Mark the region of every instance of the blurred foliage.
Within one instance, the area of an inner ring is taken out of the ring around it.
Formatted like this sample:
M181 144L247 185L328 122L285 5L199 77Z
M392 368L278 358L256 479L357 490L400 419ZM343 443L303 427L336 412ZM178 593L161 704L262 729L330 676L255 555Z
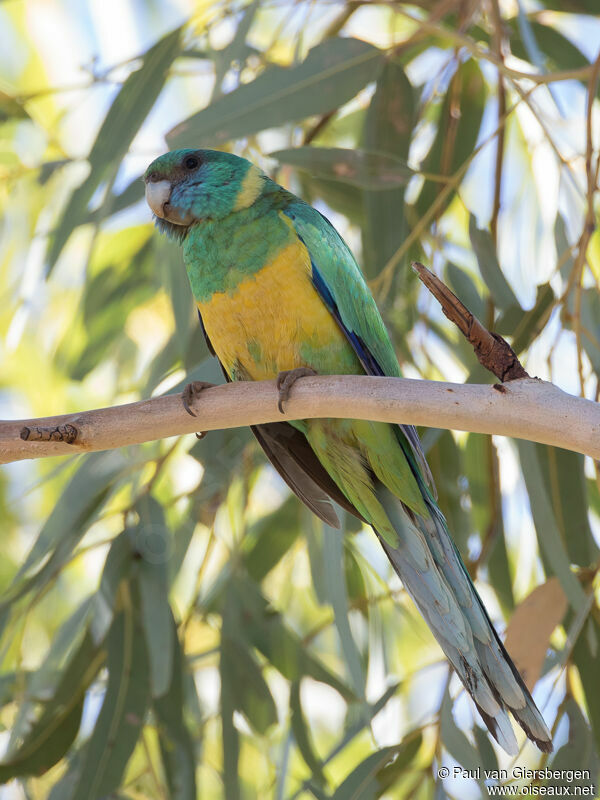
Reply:
M419 285L408 264L415 256L432 265L486 324L510 338L530 372L597 400L600 374L600 236L595 226L597 168L600 27L593 0L377 3L216 0L111 4L9 0L1 4L0 181L0 321L3 337L0 394L4 417L38 416L96 407L181 389L187 379L222 380L202 340L179 252L152 230L139 178L148 162L169 146L221 146L246 156L329 215L355 250L385 316L406 375L451 380L489 381L470 349ZM439 766L494 769L510 763L483 732L434 641L367 531L345 518L343 535L325 528L282 486L247 431L228 430L76 458L9 465L0 476L3 552L0 564L0 721L3 748L0 797L63 800L113 798L249 798L357 800L486 796L484 779L436 779ZM597 780L600 739L598 556L600 501L598 466L574 454L524 442L430 430L422 432L444 513L495 622L502 627L532 588L556 575L569 604L550 638L536 696L555 735L556 753L547 758L525 743L516 764L590 770L590 784ZM537 622L524 608L512 640L526 643Z

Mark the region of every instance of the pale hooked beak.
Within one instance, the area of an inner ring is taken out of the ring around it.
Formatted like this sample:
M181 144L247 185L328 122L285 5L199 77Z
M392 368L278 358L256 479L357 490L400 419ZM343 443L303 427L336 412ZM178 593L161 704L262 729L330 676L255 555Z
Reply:
M169 203L173 186L170 181L165 179L158 181L147 181L145 191L146 200L153 213L158 217L176 225L185 226L191 224L194 220L193 216L188 213L184 218L176 208L171 207Z
M165 208L165 204L168 204L170 198L172 187L171 182L167 180L153 182L149 181L146 183L145 194L147 203L155 215L160 218L166 218Z

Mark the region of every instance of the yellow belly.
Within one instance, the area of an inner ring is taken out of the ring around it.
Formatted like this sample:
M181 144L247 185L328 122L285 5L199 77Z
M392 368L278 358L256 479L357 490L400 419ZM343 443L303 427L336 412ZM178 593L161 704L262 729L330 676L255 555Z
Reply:
M312 284L310 257L302 242L297 240L285 248L269 263L258 272L244 280L230 293L215 293L208 302L197 303L206 331L219 359L230 376L236 379L264 380L274 378L281 371L303 366L311 366L318 371L337 371L334 366L327 370L327 365L334 355L351 351L344 335Z

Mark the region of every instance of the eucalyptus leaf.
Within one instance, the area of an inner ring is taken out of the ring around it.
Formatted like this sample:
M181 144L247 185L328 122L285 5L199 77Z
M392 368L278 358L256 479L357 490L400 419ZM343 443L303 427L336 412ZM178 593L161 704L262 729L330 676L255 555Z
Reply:
M408 79L401 64L396 59L388 59L377 81L376 89L368 109L362 136L362 145L365 149L388 154L407 163L412 133L416 122L417 103L415 90ZM367 191L363 192L364 214L364 224L362 228L363 261L365 274L369 278L375 277L402 244L408 229L404 206L404 186L390 192L382 193Z
M399 746L382 747L376 752L371 754L352 771L337 788L331 800L367 800L378 797L380 786L377 779L378 773L383 770L386 766L399 751Z
M43 706L43 711L39 717L31 726L17 746L10 751L8 757L0 766L0 782L4 783L16 776L42 774L60 760L65 754L75 738L79 729L85 692L104 662L105 656L103 649L94 643L90 635L86 634L82 642L73 654L64 668L53 696Z
M359 649L352 634L348 616L349 612L347 589L345 581L343 545L342 539L338 531L324 524L323 551L323 558L328 598L334 612L334 624L339 636L343 655L351 685L356 696L361 699L365 699L366 679L365 670Z
M494 244L490 233L477 227L475 219L471 214L469 222L469 236L476 255L482 277L487 286L493 301L498 306L503 309L511 307L519 307L519 303L513 291L505 277L499 265Z
M271 65L257 78L220 98L206 108L180 123L166 135L169 148L211 146L311 116L332 111L351 99L356 93L377 76L382 63L383 52L361 40L350 38L332 38L314 47L301 65L285 68Z
M72 194L60 219L51 241L47 256L50 272L75 227L87 220L87 207L96 190L115 170L126 153L133 138L151 110L165 82L169 68L180 51L181 28L179 28L167 35L147 51L142 60L142 65L127 78L112 104L102 124L88 157L90 172L87 178Z
M260 582L280 561L293 545L300 533L301 506L295 497L290 496L280 507L270 514L264 516L256 523L250 527L246 540L249 544L244 556L247 571L253 580Z
M540 451L535 444L518 439L517 446L523 475L530 499L531 509L540 548L545 564L559 579L572 607L576 612L586 601L585 594L578 580L570 567L570 561L565 544L560 534L551 502L552 492L550 486L546 483L540 463Z
M452 700L447 687L441 705L441 736L444 746L453 758L463 767L468 770L476 770L481 766L479 755L462 730L457 726L452 713Z
M597 690L598 642L600 642L600 626L595 616L591 615L582 630L573 649L573 660L578 669L586 700L586 708L594 737L596 752L600 749L600 694ZM589 633L591 630L596 646L591 646Z
M308 724L302 711L300 689L301 683L298 679L292 682L290 689L290 696L291 728L295 742L306 764L312 772L312 780L316 782L319 786L325 786L326 782L326 778L323 771L323 765L316 752L310 733Z
M129 601L125 601L124 607L114 619L107 637L109 678L101 709L92 734L86 746L84 758L73 797L85 797L89 800L99 800L118 788L126 766L140 734L149 702L149 678L147 656L142 630Z
M439 114L437 132L431 148L421 165L421 172L439 176L451 176L462 166L473 153L479 134L487 92L483 76L476 60L470 59L459 65L448 86ZM423 217L438 196L443 184L430 180L425 180L416 204L416 210L419 217ZM440 214L453 197L451 193L440 209Z
M174 620L171 615L170 621L171 631L171 661L173 665L168 688L162 696L153 698L153 707L157 724L162 761L170 794L170 800L196 800L197 792L195 775L196 761L194 743L184 718L184 702L183 679L184 660Z
M269 155L280 162L308 172L313 176L322 179L331 180L368 190L387 191L395 189L406 184L413 174L406 162L395 156L370 150L305 146L296 148L276 151Z

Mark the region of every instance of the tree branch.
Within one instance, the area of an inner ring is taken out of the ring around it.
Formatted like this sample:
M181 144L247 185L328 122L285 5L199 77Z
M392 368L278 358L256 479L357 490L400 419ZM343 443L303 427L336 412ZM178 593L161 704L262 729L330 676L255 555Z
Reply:
M286 420L326 417L353 418L445 428L489 434L499 434L558 446L600 459L600 404L567 394L552 384L535 379L525 378L494 385L455 384L431 381L361 376L318 376L302 378L295 384L283 415L277 409L278 394L274 382L236 382L204 390L192 406L198 415L195 419L185 412L179 393L121 406L40 419L0 422L0 464L25 459L103 450L182 434Z

